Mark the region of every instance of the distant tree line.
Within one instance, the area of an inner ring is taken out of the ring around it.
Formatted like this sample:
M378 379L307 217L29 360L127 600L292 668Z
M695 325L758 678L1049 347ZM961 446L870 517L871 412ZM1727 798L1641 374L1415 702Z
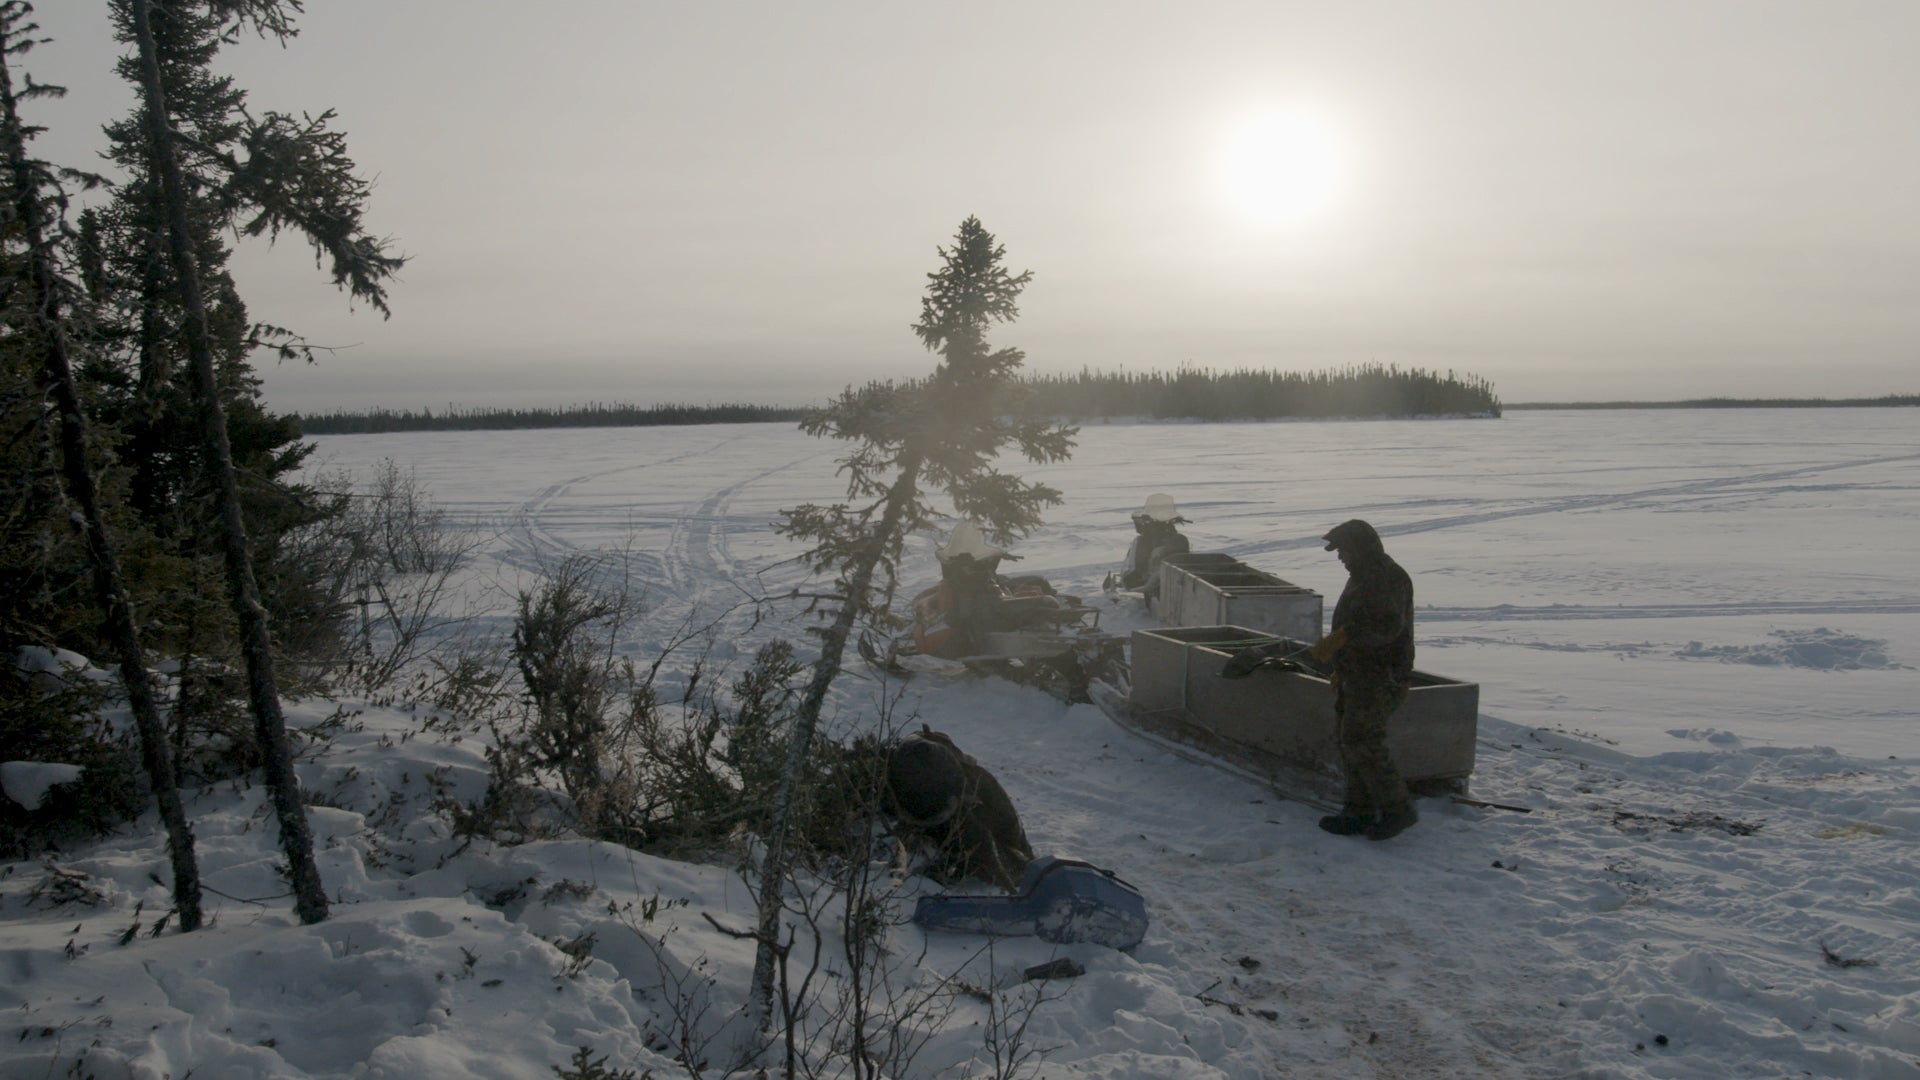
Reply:
M1221 420L1358 417L1500 416L1502 406L1490 383L1476 377L1379 365L1360 365L1333 371L1307 373L1246 369L1221 372L1186 365L1173 372L1111 373L1085 369L1074 375L1027 376L1018 380L1021 415L1079 419L1133 417ZM594 403L555 409L474 408L344 411L302 415L301 428L308 435L448 430L669 425L758 422L797 422L813 411L805 408L739 404L646 406Z
M1890 395L1872 398L1825 399L1813 398L1738 399L1721 397L1660 402L1620 401L1568 403L1535 402L1514 404L1506 407L1519 410L1676 409L1753 408L1900 407L1920 406L1920 394Z
M1296 372L1246 368L1222 371L1185 365L1173 372L1115 373L1087 370L1068 376L1038 376L1027 378L1028 408L1038 413L1079 419L1126 417L1181 418L1216 420L1307 418L1451 416L1500 416L1502 406L1490 383L1482 378L1368 363L1320 372Z
M489 430L528 428L649 426L765 422L798 422L809 410L805 408L743 404L697 405L668 404L645 406L626 404L591 403L557 408L463 408L450 405L440 412L384 409L303 414L300 418L302 431L307 435L376 433L410 431Z

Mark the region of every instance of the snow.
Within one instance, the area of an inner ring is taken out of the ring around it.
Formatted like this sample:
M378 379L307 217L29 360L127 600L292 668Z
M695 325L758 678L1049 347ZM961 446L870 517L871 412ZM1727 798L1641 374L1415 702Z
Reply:
M890 941L893 976L909 989L961 978L1025 1024L1026 1073L1052 1077L1920 1077L1920 782L1914 699L1920 612L1920 410L1524 412L1496 421L1089 425L1071 462L1022 470L1066 495L1014 567L1094 600L1111 630L1154 625L1136 601L1099 596L1147 494L1173 494L1196 551L1222 551L1333 597L1344 574L1316 538L1349 516L1371 520L1416 582L1419 666L1482 686L1474 796L1531 814L1421 799L1421 823L1385 844L1321 833L1314 808L1140 741L1095 709L996 680L842 678L832 703L836 731L872 726L892 693L895 721L942 729L1001 778L1037 849L1109 866L1147 895L1152 926L1134 951L920 932L903 915L931 883L910 879ZM738 1056L751 949L712 926L749 926L753 900L730 864L668 861L603 843L560 839L513 847L461 843L432 810L435 786L470 800L485 786L482 746L407 704L289 702L290 721L333 734L299 763L333 916L308 928L291 918L264 792L245 780L187 792L215 924L196 934L152 933L168 904L164 840L152 815L97 843L0 868L0 981L0 1080L62 1074L77 1061L97 1077L551 1077L584 1044L613 1065L683 1076L682 1049L716 1077ZM469 587L500 590L569 554L598 555L642 589L649 609L623 647L645 662L687 625L714 624L710 657L738 668L772 635L804 643L800 613L780 607L756 626L740 601L801 583L791 548L769 529L781 507L839 497L832 461L841 448L777 424L722 427L422 434L320 439L322 457L354 469L393 457L486 542ZM988 1004L964 994L900 1029L924 1040L905 1076L995 1075ZM1023 983L1023 969L1065 954L1086 970L1074 979ZM909 548L908 591L934 579L931 534ZM560 950L590 933L590 960Z
M53 786L77 781L84 773L81 767L68 764L20 761L0 762L0 792L23 808L30 810L39 808Z
M91 666L86 658L70 650L37 646L22 646L15 649L13 659L16 668L28 677L31 685L44 692L52 692L68 687L75 676L94 681L107 681L107 676Z

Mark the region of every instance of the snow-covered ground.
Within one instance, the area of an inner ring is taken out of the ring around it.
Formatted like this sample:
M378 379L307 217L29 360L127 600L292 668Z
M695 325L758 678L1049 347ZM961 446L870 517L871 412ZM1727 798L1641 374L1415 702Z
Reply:
M1332 597L1344 575L1316 537L1348 516L1370 519L1415 579L1419 667L1481 684L1475 795L1531 814L1423 800L1421 824L1386 844L1331 837L1313 826L1319 811L1143 743L1096 710L995 680L916 678L894 718L944 729L1003 780L1038 851L1076 855L1117 871L1147 896L1153 927L1133 952L891 930L898 977L922 988L955 974L1022 1018L1029 1073L1111 1077L1920 1077L1920 756L1914 666L1920 664L1920 410L1517 412L1500 421L1093 425L1070 463L1023 471L1064 491L1048 527L1017 546L1019 565L1101 605L1108 629L1153 625L1134 601L1102 599L1097 586L1132 536L1127 514L1158 490L1178 498L1196 550L1224 551ZM0 1003L19 1031L0 1029L0 1077L95 1076L550 1077L582 1044L639 1074L687 1075L672 1059L682 1034L716 1077L734 1057L751 952L701 917L745 927L753 905L735 873L582 841L464 850L429 811L428 776L471 798L484 781L476 740L420 731L420 712L356 703L324 754L302 765L334 917L312 928L294 923L282 893L262 792L239 783L190 794L217 925L202 934L150 934L166 903L164 850L152 819L46 864L0 865ZM802 640L797 612L751 622L743 598L781 593L801 580L770 525L780 507L838 498L833 445L779 425L322 438L321 456L355 469L392 457L486 541L472 593L577 553L609 553L649 604L627 647L645 661L685 626L717 621L711 657L738 666L769 636ZM907 1070L913 1076L994 1075L989 1006L963 994ZM889 686L861 676L838 684L833 720L842 730L872 724ZM1073 980L1023 984L1020 972L1061 952L1087 969ZM935 578L930 536L908 557L909 590ZM577 964L556 946L590 933L592 961ZM319 725L334 706L306 701L294 720Z

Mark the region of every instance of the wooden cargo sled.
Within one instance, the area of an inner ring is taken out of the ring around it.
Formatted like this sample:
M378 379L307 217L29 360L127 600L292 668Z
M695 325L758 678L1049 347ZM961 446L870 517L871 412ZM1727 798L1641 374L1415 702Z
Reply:
M1130 642L1131 686L1099 685L1094 699L1118 723L1183 755L1260 782L1284 797L1337 809L1344 791L1335 739L1334 694L1328 679L1309 670L1262 667L1246 678L1226 679L1219 674L1230 656L1246 646L1273 641L1275 636L1245 626L1223 625L1136 630ZM1389 721L1388 743L1397 766L1418 795L1464 794L1474 766L1479 685L1415 669L1407 700ZM1312 642L1284 638L1283 653L1304 653Z

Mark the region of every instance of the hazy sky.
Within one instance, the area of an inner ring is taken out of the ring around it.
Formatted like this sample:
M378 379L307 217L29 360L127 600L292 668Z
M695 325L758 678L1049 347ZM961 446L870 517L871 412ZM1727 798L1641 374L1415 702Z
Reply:
M270 403L279 410L628 401L813 403L866 378L924 374L933 363L910 332L926 277L963 217L976 213L1033 279L1017 321L992 340L1026 349L1030 371L1260 366L1303 371L1372 360L1484 375L1507 401L1734 396L1847 396L1920 391L1920 2L1879 2L1291 2L655 3L638 0L311 0L287 49L249 41L222 58L256 110L335 111L363 173L377 178L369 223L409 255L386 322L332 290L301 241L245 248L233 266L253 316L349 348L312 366L261 364ZM102 0L38 0L37 20L55 40L27 57L26 71L70 88L66 101L36 107L43 156L95 167L100 125L128 109Z

